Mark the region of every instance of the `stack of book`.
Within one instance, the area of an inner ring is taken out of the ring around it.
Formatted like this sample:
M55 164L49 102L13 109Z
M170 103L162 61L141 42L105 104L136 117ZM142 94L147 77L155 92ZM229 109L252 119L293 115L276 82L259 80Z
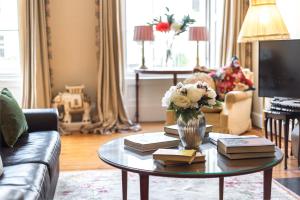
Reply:
M172 125L168 126L165 126L164 129L166 135L175 137L179 137L178 129L178 125ZM205 133L208 133L212 131L213 126L211 125L206 125L206 128Z
M153 153L153 158L156 162L165 166L183 165L188 164L203 162L205 162L205 155L200 153L201 152L196 152L196 150L187 150L169 149L159 149Z
M274 157L275 147L274 143L264 138L254 137L250 138L222 138L218 139L217 146L218 152L222 154L230 159L238 159L255 158L259 158Z
M124 146L129 149L140 152L144 152L156 150L160 148L167 148L178 147L180 140L177 138L167 136L162 132L158 132L156 133L147 133L135 135L128 136L124 138Z

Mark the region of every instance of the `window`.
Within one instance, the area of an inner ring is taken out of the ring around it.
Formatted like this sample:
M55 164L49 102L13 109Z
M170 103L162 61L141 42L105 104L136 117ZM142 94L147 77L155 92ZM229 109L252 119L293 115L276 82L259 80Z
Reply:
M20 84L20 75L19 42L18 19L18 6L17 4L18 0L0 0L0 89L5 87L9 88L17 99L20 100L20 93L21 89Z
M132 72L133 70L141 65L141 44L133 40L134 27L138 25L145 25L153 20L153 18L161 16L163 17L166 12L166 6L174 15L176 20L180 21L184 15L189 15L197 21L191 26L205 26L208 28L210 35L210 42L200 42L199 46L200 64L211 67L216 67L216 60L220 43L219 35L221 27L221 16L220 12L222 9L223 1L219 0L126 0L126 51L125 51L127 67L127 72ZM195 66L196 62L196 42L192 41L188 41L188 31L187 31L175 37L172 49L172 66L177 67L188 67ZM146 66L158 68L164 66L163 56L166 50L165 33L158 32L154 30L154 34L155 40L152 42L145 42L145 52Z

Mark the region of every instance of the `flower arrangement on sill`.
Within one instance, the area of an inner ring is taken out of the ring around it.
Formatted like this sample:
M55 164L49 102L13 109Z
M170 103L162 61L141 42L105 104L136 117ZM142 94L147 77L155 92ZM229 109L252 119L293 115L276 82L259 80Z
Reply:
M157 18L154 18L152 22L147 24L154 26L155 26L155 30L159 32L167 34L166 35L166 45L167 47L164 60L166 66L168 66L168 62L172 57L172 48L174 40L175 37L186 31L187 31L187 29L191 24L195 23L196 20L191 18L189 15L185 15L181 20L182 21L176 21L174 16L175 15L170 13L170 11L168 7L166 7L166 13L164 14L166 18L165 22L161 16Z
M175 111L177 119L181 117L183 121L187 123L191 119L196 119L201 112L200 108L203 106L208 106L210 107L217 104L216 97L216 92L204 82L198 82L194 84L185 84L179 83L175 86L171 86L169 90L167 91L162 99L162 106Z

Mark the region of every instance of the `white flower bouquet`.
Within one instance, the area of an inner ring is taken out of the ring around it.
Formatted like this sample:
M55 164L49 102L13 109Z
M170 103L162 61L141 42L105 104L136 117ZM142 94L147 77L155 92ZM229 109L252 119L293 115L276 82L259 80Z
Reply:
M217 104L216 97L216 93L207 83L203 82L198 82L194 84L185 84L179 83L175 86L171 86L169 90L167 91L162 99L162 107L166 107L170 110L174 110L177 118L181 116L183 120L187 122L190 119L196 118L201 113L200 108L203 106L208 106L210 107Z

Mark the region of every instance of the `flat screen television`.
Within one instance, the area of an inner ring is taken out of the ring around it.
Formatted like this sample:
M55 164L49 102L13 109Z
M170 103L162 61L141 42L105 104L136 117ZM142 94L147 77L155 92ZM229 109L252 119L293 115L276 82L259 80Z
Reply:
M269 97L300 98L300 40L281 40L277 41L264 41L259 43L259 97Z

